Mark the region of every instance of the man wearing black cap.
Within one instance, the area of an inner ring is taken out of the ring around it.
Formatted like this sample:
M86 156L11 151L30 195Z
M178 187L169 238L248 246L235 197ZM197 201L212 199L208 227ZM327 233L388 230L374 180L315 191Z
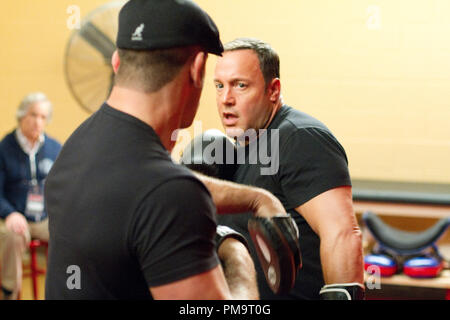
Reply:
M213 240L216 232L215 207L208 190L189 170L174 163L169 154L175 143L172 134L176 129L189 127L196 113L202 89L207 52L220 55L223 49L216 26L207 14L191 1L173 0L130 0L119 13L118 50L111 59L116 74L114 87L106 103L77 129L66 142L47 179L46 186L46 204L48 209L50 238L49 261L46 283L46 299L190 299L257 298L255 275L251 258L243 263L242 277L237 283L241 295L236 296L223 274ZM267 205L277 210L280 203Z

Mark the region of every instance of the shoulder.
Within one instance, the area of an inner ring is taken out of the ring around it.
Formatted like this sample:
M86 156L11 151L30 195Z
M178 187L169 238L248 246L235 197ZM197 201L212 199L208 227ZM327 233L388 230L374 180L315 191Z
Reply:
M324 123L312 116L304 112L292 108L285 105L280 110L280 115L275 128L279 130L280 140L281 144L291 146L291 144L300 143L305 146L311 143L331 143L340 145L338 141L331 131Z
M312 116L306 113L288 106L284 105L279 111L279 118L275 126L281 133L289 135L295 132L302 132L302 130L308 131L308 129L312 128L331 133L330 131L324 123Z
M199 201L208 201L212 199L210 194L208 190L204 184L198 179L192 175L181 175L177 177L176 176L167 179L158 186L157 186L152 194L155 198L155 195L159 200L161 196L162 197L168 199L170 204L174 204L178 205L184 202L193 204Z
M344 148L326 125L319 120L303 112L284 105L280 110L281 114L276 129L279 129L279 150L284 155L292 154L296 159L303 158L315 159L332 156L342 158L347 161L346 153Z
M4 136L2 140L0 141L0 145L4 145L12 143L11 142L16 140L15 135L15 130L11 131L13 132L10 132Z
M158 163L154 165L154 172L158 172L157 177L160 182L154 187L155 193L170 192L169 197L182 197L189 196L193 202L199 196L210 196L209 192L205 185L187 168L172 161L158 161Z
M154 163L152 180L155 182L147 200L153 200L170 207L182 210L186 210L187 208L206 207L213 206L211 194L204 184L187 168L171 160L169 161L153 161Z
M60 151L62 147L60 143L55 139L45 134L45 138L44 143L39 152L39 157L43 157L50 158L54 160L56 158Z
M18 147L18 144L15 137L14 130L6 135L0 142L0 152L7 152L14 148Z
M182 174L184 175L169 173L164 178L158 180L157 185L154 180L151 189L141 198L137 207L133 220L135 226L150 225L154 226L158 225L162 227L168 224L179 224L184 225L196 222L209 225L211 223L215 224L215 207L209 192L200 180L191 174Z
M143 155L134 154L134 156L127 156L128 161L122 166L126 176L126 181L131 181L137 191L136 198L137 202L152 200L158 201L163 200L164 201L172 199L176 201L177 198L185 195L191 195L195 198L197 193L202 195L206 194L209 195L208 191L201 181L187 168L173 161L168 153L158 152L158 150L142 154Z
M46 134L45 135L45 144L46 144L53 148L61 148L61 143L54 138Z

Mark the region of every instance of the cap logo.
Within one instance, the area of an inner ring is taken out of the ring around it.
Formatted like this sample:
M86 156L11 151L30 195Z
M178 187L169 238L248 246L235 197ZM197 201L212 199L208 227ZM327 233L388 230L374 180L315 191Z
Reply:
M131 37L131 40L134 41L141 41L143 40L142 36L142 32L143 32L145 26L144 23L141 23L135 30Z

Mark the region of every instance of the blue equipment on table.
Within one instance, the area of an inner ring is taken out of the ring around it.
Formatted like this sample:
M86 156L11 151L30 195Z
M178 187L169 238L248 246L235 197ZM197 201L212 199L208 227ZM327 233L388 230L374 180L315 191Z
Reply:
M371 272L378 271L381 276L390 276L396 273L402 272L410 277L423 278L437 277L446 265L446 261L439 251L438 247L436 243L444 234L450 225L450 217L442 218L431 227L421 232L413 232L405 231L389 226L384 222L373 212L368 211L363 214L363 222L377 243L370 254L366 255L364 259L364 264L366 271Z

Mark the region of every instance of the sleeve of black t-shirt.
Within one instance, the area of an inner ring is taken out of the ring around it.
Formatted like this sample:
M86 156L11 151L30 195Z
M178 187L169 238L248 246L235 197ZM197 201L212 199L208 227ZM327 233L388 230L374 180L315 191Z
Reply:
M214 238L216 229L215 208L209 193L202 183L194 178L171 179L150 193L139 208L132 236L132 245L139 261L145 278L149 287L161 285L183 279L210 270L219 264L215 249Z
M297 130L290 135L280 149L280 167L279 174L280 184L288 202L289 209L298 207L318 195L328 190L341 186L350 186L351 182L348 169L347 157L343 148L332 134L320 128L303 128Z

